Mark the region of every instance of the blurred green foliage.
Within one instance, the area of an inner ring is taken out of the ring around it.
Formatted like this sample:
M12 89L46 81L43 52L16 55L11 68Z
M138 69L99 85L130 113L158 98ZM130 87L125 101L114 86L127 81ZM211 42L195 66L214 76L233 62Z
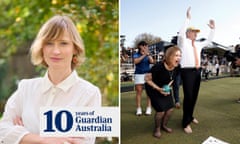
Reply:
M107 105L118 106L119 103L118 98L119 91L118 82L118 26L118 0L43 0L39 1L27 0L1 0L0 3L1 7L0 8L0 40L1 44L0 49L0 59L7 59L16 53L27 53L31 44L35 37L41 25L54 15L58 14L67 15L71 17L75 23L84 41L86 50L86 56L87 58L84 64L77 69L80 76L98 86L101 90L103 97L103 105Z

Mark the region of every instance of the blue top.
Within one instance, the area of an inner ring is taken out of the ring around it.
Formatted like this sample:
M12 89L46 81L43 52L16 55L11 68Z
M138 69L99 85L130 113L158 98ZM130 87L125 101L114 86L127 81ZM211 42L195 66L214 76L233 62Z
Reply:
M144 74L150 71L150 65L148 56L144 57L144 58L140 63L136 64L135 65L135 73L133 74ZM133 57L134 59L137 58L141 57L142 55L139 53L134 53Z

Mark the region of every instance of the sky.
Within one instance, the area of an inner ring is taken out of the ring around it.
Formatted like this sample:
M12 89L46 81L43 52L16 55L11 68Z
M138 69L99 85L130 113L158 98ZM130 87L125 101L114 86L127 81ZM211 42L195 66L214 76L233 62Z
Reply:
M120 35L126 35L125 47L129 47L133 46L134 39L140 34L144 33L148 33L157 36L166 41L170 41L173 36L175 36L182 26L186 18L186 12L189 6L191 8L191 18L190 25L200 29L201 31L198 35L197 39L203 38L207 38L210 29L207 24L208 24L210 19L214 19L216 28L215 31L215 35L213 41L226 46L235 45L240 43L240 0L120 0L120 28L119 26Z

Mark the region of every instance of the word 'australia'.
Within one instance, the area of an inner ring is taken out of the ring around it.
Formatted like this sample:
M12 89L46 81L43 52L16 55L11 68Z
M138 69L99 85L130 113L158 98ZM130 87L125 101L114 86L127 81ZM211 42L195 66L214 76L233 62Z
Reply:
M100 125L77 125L76 129L74 130L77 131L94 131L92 132L96 131L100 132L101 131L110 131L108 132L112 131L112 130L111 126L109 126L106 124L102 124Z

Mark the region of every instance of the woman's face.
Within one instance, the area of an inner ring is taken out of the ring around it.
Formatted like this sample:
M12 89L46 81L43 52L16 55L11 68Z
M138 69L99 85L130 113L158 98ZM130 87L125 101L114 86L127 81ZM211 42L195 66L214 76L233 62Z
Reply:
M174 55L172 55L170 62L173 67L177 67L179 65L181 58L181 53L178 49L178 51L176 51Z
M146 54L148 51L148 45L143 45L145 46L141 45L139 46L141 50L140 51L141 54Z
M72 60L74 53L74 45L71 39L70 38L69 33L65 31L62 36L58 39L50 41L45 42L43 45L43 55L44 59L48 66L48 68L61 69L61 68L66 69L71 69Z

